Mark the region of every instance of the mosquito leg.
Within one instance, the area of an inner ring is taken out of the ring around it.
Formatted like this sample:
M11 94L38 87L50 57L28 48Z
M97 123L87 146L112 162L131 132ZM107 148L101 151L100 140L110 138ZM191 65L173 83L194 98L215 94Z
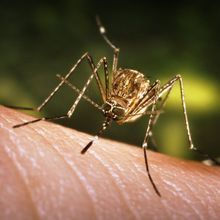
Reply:
M165 96L162 100L160 104L157 108L156 114L154 114L152 121L152 129L150 133L149 132L150 139L154 149L157 151L158 151L157 146L157 144L153 134L153 127L157 122L159 118L160 114L161 116L162 111L165 106L167 100L169 96L171 89L172 88L169 88Z
M36 109L35 108L21 107L11 106L7 106L5 107L10 107L15 109L28 110L34 110L39 111L39 113L42 109L51 99L64 83L64 81L61 81L57 87L55 87L55 88L49 95ZM90 61L89 62L93 69L95 68L92 61L91 56L90 58L87 52L86 53L81 56L81 57L71 69L66 75L64 78L66 79L64 80L67 80L77 67L82 61L82 60L86 58ZM21 127L19 126L14 126L17 127Z
M152 114L150 114L150 115L147 128L144 140L142 145L144 152L145 163L146 167L146 171L148 175L150 181L154 189L157 194L157 195L161 197L161 195L154 182L151 176L148 163L147 154L148 140L150 137L151 131L152 131L154 116L153 112L154 112L156 107L157 95L155 95L154 102L153 101L151 112L152 110Z
M84 59L88 59L87 60L95 76L99 89L103 99L104 99L105 96L103 86L102 87L101 81L97 73L97 71L95 71L95 66L91 56L87 54L89 53L87 51L86 53L81 56L81 57L70 70L65 76L64 79L67 80L79 65ZM43 102L40 106L37 107L37 110L40 111L51 99L64 83L64 81L61 81L58 85L49 95Z
M87 59L91 68L92 69L94 74L96 74L95 78L97 79L98 85L104 97L104 91L102 87L100 79L96 70L96 73L94 73L95 66L93 61L91 57L91 56L88 55L88 51L81 56L81 57L70 70L65 76L64 79L67 80L79 65L84 59ZM54 89L44 101L35 109L33 109L34 110L39 111L39 113L42 109L52 98L64 83L63 79ZM29 110L29 109L30 108L23 107L15 107L13 108L20 109ZM31 110L33 110L32 109L31 107L30 111ZM14 107L13 106L11 106L12 108Z
M80 94L81 91L75 86L69 82L70 81L65 80L65 78L58 74L56 76L60 79L64 81L65 83L66 84L74 91L79 94ZM88 97L89 96L84 95L81 97L92 105L100 110L102 110L102 107L100 106L95 102Z
M77 98L74 103L70 109L67 114L69 118L70 117L71 117L74 112L76 107L83 96L88 86L93 78L96 74L98 69L100 68L101 64L105 63L104 64L104 68L107 68L107 66L105 62L106 62L106 58L104 57L102 58L101 58L96 67L94 70L94 74L91 75L83 88ZM106 99L105 94L103 98L105 101Z
M84 93L94 76L94 74L91 74L91 75L87 81L83 88L79 94L76 100L71 108L67 113L66 115L59 116L48 118L49 117L45 117L38 119L37 119L30 121L25 122L14 126L14 128L16 128L30 124L38 122L44 120L44 121L49 120L55 120L65 118L70 118L72 116L73 112L73 111L77 105L81 98L84 94ZM63 80L62 82L64 82Z
M93 60L91 56L88 56L88 61L95 77L100 93L103 101L107 100L106 99L106 98L103 86L101 82L101 80L97 71L99 68L102 62L101 60L105 58L102 58L98 63L96 67L95 66Z
M161 114L163 109L164 109L166 102L170 94L171 89L170 87L167 91L166 95L165 96L162 100L159 106L158 108L157 106L157 111L155 112L159 112L158 113L154 115L154 118L152 123L154 124L152 125L155 125L158 119Z
M105 94L107 100L109 96L109 75L107 61L106 57L103 57L104 72L105 74Z
M198 153L202 156L206 158L210 158L216 165L220 165L220 163L214 158L198 149L193 145L190 129L189 124L186 107L185 101L184 88L183 81L181 75L177 75L169 81L163 86L161 88L159 92L159 96L162 96L164 92L169 91L172 89L175 82L179 81L181 97L183 110L185 125L187 133L188 138L189 146L190 149L197 152Z
M57 85L54 89L45 100L44 100L42 104L37 107L37 108L40 112L41 110L51 99L60 88L64 83L64 81L61 81L58 86ZM70 70L66 75L66 76L63 78L68 79L70 76L74 71L77 67L82 61L84 59L87 57L88 53L83 54L82 56Z
M25 122L20 124L14 125L13 128L18 128L26 125L35 123L41 121L45 121L56 120L65 118L69 118L68 117L67 115L60 115L62 116L49 117L45 117L37 119L30 121Z
M72 115L75 109L85 92L87 88L92 80L94 76L94 74L91 74L83 88L79 94L77 98L74 103L70 109L67 113L66 115L59 116L48 118L44 117L39 119L36 119L32 121L25 122L21 124L15 125L14 128L16 128L26 125L38 122L44 120L54 120L64 118L70 118ZM63 83L65 82L63 81L62 81ZM65 77L64 79L66 80Z
M93 72L90 76L82 89L79 94L77 98L72 106L65 116L57 116L59 117L46 118L36 119L32 121L22 123L22 124L15 125L14 128L20 127L26 125L37 122L43 120L54 120L64 118L70 118L74 112L76 107L81 99L83 97L86 90L94 77L94 76L98 76L97 72L99 68L106 58L102 58L98 63L96 68L94 68ZM92 68L92 66L94 67L92 60L90 60L91 58L86 52L77 62L67 75L65 76L61 82L53 91L48 97L41 105L43 107L52 97L65 82L71 74L79 64L85 57L87 58L91 65ZM37 109L39 112L41 108L37 108ZM105 93L103 98L105 99ZM104 66L105 68L105 65ZM101 84L101 81L100 82ZM101 90L100 91L101 93Z
M152 105L152 110L150 111L146 111L140 114L143 115L148 115L150 116L147 131L145 137L144 144L147 145L149 139L151 139L152 142L156 149L155 139L154 141L153 136L152 129L156 122L156 118L164 111L161 110L164 105L161 102L160 108L156 109L156 104L158 100L160 88L160 82L158 79L145 94L137 105L134 109L133 111L134 113L129 114L132 115L139 115L135 113L141 111L141 109L145 108L151 105ZM150 96L148 95L151 94Z
M105 96L104 94L105 99L103 99L104 101L108 98L109 94L109 78L108 65L106 57L102 57L104 58L101 58L97 65L96 69L93 71L96 73L98 69L99 69L102 64L103 64L105 76Z
M146 169L149 179L155 191L160 198L161 196L161 195L154 182L151 176L148 163L147 154L146 148L145 147L143 148L145 161Z
M153 113L155 111L156 105L156 99L152 105L152 109L151 110L152 112L149 117L148 125L147 128L144 140L142 146L143 148L147 148L148 146L148 142L150 135L153 125L154 114Z

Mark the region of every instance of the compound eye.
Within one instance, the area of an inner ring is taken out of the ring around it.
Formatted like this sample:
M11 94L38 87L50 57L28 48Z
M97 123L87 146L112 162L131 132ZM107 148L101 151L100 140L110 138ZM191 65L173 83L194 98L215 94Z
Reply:
M120 118L124 116L125 112L123 108L119 107L115 107L112 111L116 116Z
M108 103L104 103L103 107L102 107L105 112L107 112L111 110L111 105Z

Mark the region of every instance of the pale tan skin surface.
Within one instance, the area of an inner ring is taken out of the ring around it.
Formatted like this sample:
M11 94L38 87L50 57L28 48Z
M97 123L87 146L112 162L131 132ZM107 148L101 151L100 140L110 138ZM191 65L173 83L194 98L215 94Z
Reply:
M101 139L93 145L84 156L80 154L81 149L87 144L92 136L46 122L41 122L15 129L11 126L33 118L24 114L0 106L0 219L100 219L220 219L220 167L209 167L200 163L180 160L148 151L148 155L151 173L157 186L162 194L162 198L157 196L146 174L142 149L113 141Z

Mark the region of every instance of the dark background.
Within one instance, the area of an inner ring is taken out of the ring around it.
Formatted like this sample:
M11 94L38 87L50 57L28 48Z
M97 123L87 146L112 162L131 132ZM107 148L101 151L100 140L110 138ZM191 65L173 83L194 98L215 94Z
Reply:
M200 1L192 3L185 3L171 2L157 3L146 1L132 3L126 2L75 0L77 1L28 1L1 1L0 16L0 102L5 104L36 107L42 102L58 82L55 74L65 75L71 67L80 57L84 52L89 51L96 62L103 56L107 56L111 68L113 52L103 40L98 31L95 20L96 13L100 16L108 31L108 36L121 50L119 61L119 66L138 70L143 73L153 81L159 79L164 83L178 73L182 74L184 81L189 120L195 146L215 156L220 156L219 135L219 91L220 19L220 9L218 3ZM178 85L176 85L162 115L155 128L154 132L159 150L168 154L186 158L198 158L195 153L190 152L187 148L187 140ZM103 116L92 106L82 101L71 119L58 122L79 130L95 134L102 124ZM141 146L145 132L148 118L144 117L133 123L120 126L115 124L105 133L106 137ZM76 94L68 88L64 88L43 111L42 115L53 116L65 113L74 101ZM85 61L75 73L70 81L80 89L91 72ZM94 82L87 93L92 98L100 103L97 87Z

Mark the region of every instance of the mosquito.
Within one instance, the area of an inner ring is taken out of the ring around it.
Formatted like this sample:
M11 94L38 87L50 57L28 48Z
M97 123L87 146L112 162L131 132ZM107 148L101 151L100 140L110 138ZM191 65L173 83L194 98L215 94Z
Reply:
M97 24L100 33L104 40L113 50L113 62L110 75L106 57L101 58L96 66L89 52L85 52L65 76L57 75L60 80L60 82L43 102L37 108L13 107L14 108L26 110L35 110L40 112L58 91L63 85L67 85L73 90L78 93L76 100L66 114L53 117L44 117L18 124L12 127L16 128L44 120L53 120L66 118L70 118L74 112L81 99L84 99L103 113L105 119L104 120L100 129L91 141L81 150L81 154L85 154L87 151L98 138L109 126L114 121L120 125L125 123L132 122L144 115L149 115L149 118L146 131L142 145L144 156L146 172L156 194L161 197L161 195L151 175L148 163L147 151L149 140L152 136L152 130L158 119L163 109L171 91L176 82L180 82L179 83L185 126L189 147L192 150L198 151L198 149L193 145L186 108L182 75L176 75L163 85L157 80L153 83L141 73L138 70L118 68L119 53L120 49L113 44L107 36L105 27L102 24L98 16L96 18ZM82 89L79 89L69 82L68 80L77 68L85 59L88 63L92 72ZM95 78L103 104L100 106L85 95L86 90L94 78ZM104 72L104 84L100 79L98 71L102 65Z

